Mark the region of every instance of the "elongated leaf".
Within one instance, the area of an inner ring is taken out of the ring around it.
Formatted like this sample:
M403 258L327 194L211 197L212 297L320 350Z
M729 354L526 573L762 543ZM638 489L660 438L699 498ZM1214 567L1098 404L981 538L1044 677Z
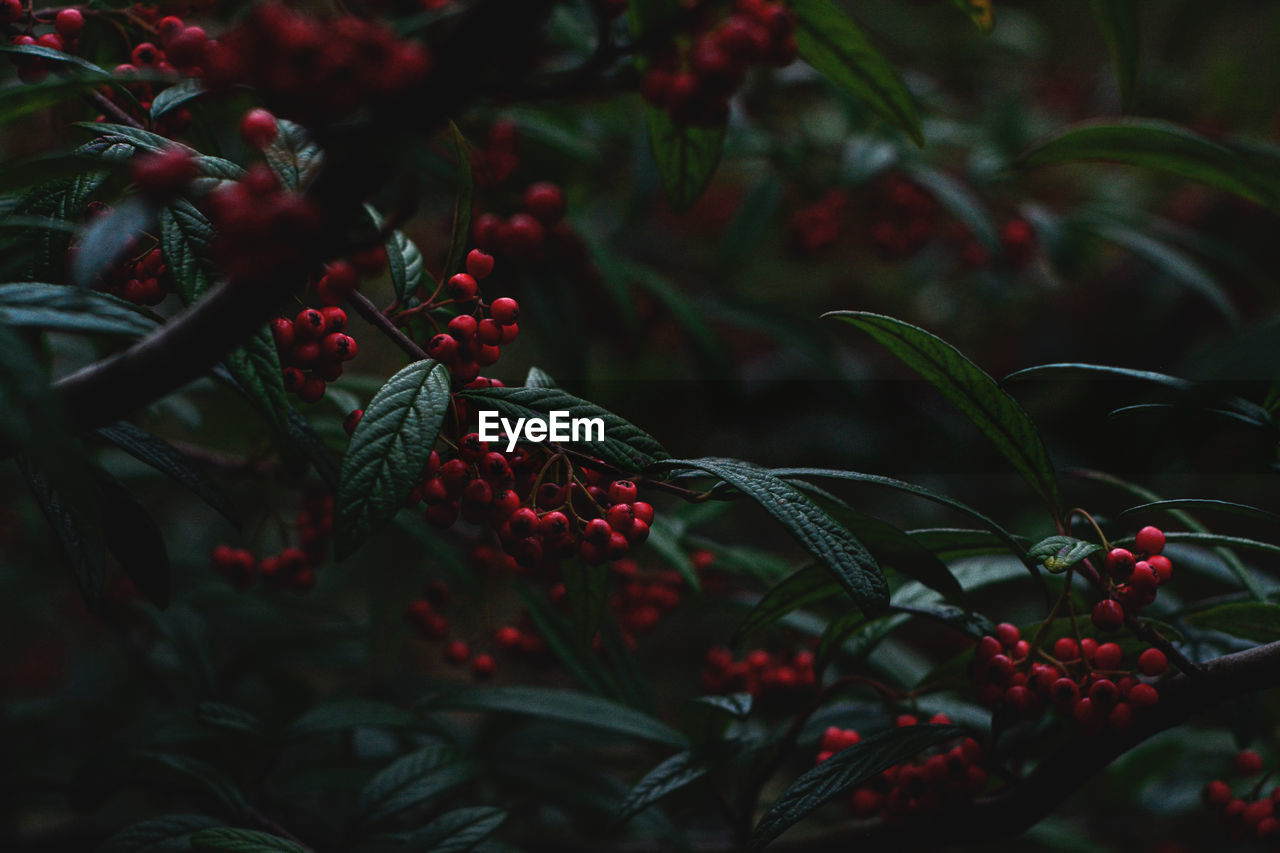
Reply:
M196 710L196 717L202 724L218 730L248 736L256 739L265 737L267 730L261 720L251 713L235 706L214 702L201 702Z
M1243 603L1223 605L1186 616L1184 621L1198 628L1217 631L1262 643L1270 643L1280 640L1280 605L1258 602Z
M821 673L830 661L854 632L867 623L866 615L852 610L830 621L820 638L818 647L815 653L815 670Z
M399 300L404 301L422 285L424 278L424 261L421 253L416 244L401 231L392 232L386 243L390 275L394 291Z
M133 304L106 294L55 284L29 282L0 284L0 322L13 326L63 332L116 335L131 337L141 337L154 331L160 325L153 317Z
M141 752L134 755L135 772L140 773L144 778L153 779L159 776L163 781L171 783L175 780L181 784L197 786L218 800L227 809L235 815L242 815L247 809L247 804L241 791L222 771L206 761L189 756L155 752ZM215 833L221 830L207 830Z
M531 687L476 687L450 691L433 700L432 705L437 708L498 712L527 715L574 725L583 725L642 740L678 746L687 746L686 739L682 734L653 717L611 701L571 690Z
M123 201L108 212L89 221L81 230L77 247L71 259L71 281L78 287L87 289L93 284L95 277L111 267L127 253L150 224L153 216L150 206L137 197Z
M299 738L325 734L357 727L368 727L398 729L409 729L421 722L416 714L393 705L369 700L342 700L321 705L307 712L289 726L285 733L285 738Z
M931 192L943 207L972 233L974 237L990 250L995 251L999 246L999 235L992 217L973 193L955 178L943 171L923 164L910 164L904 168L916 182Z
M934 553L942 560L949 561L965 557L1004 553L1009 550L1008 546L997 536L986 530L978 530L958 528L927 528L907 531L907 535L919 544Z
M1139 53L1139 14L1137 0L1092 0L1091 5L1106 42L1116 76L1122 109L1127 113L1132 109L1136 87Z
M577 446L608 463L629 472L641 469L670 456L656 440L626 420L596 405L569 394L558 388L525 387L476 389L461 392L461 396L477 401L477 411L485 411L488 406L510 420L535 416L546 421L552 412L566 412L569 419L600 418L604 427L604 441L568 441L563 443ZM586 430L586 435L592 435L594 430Z
M423 850L432 853L465 853L475 848L496 831L506 819L507 813L501 809L485 806L456 809L439 816L426 826L414 832L388 836L378 836L371 840L370 845L378 853L418 853Z
M833 312L824 316L836 317L864 330L936 387L980 429L1024 477L1057 516L1060 502L1056 475L1039 432L1023 408L987 374L952 346L924 330L890 317L862 312Z
M831 0L790 0L789 5L796 19L795 38L802 58L829 79L908 135L918 145L924 146L924 136L914 100L894 68L874 46L864 30L852 20Z
M690 557L681 546L675 527L666 517L658 515L650 526L649 536L646 542L651 549L674 568L695 593L702 593L702 587L700 579Z
M450 380L447 368L431 360L424 360L407 366L390 378L369 404L352 437L340 470L335 515L335 539L338 556L348 556L377 528L390 520L404 503L421 474L434 445L450 400Z
M159 527L139 501L116 481L103 473L97 479L101 499L100 505L106 546L141 593L162 610L169 605L171 582L171 567L164 539Z
M308 420L291 407L288 411L287 433L290 448L301 452L312 465L316 473L329 489L336 492L338 481L340 460L337 455L316 432Z
M105 577L105 531L103 518L97 495L90 482L81 477L61 477L55 480L33 466L27 459L19 457L19 465L38 504L45 516L73 572L87 606L92 612L101 606Z
M1047 571L1055 574L1063 572L1095 553L1103 550L1101 545L1067 536L1050 536L1035 545L1028 551L1030 557L1041 562Z
M1242 537L1202 532L1189 532L1176 531L1165 533L1166 541L1170 543L1180 543L1192 545L1213 546L1221 546L1259 551L1274 554L1280 554L1280 545ZM1125 547L1132 546L1134 542L1133 536L1113 541L1115 547Z
M882 566L887 566L937 592L953 604L968 609L970 605L963 587L943 562L903 531L884 521L843 507L832 511L832 516L854 535Z
M236 180L244 176L245 170L237 164L224 158L203 154L195 149L157 133L126 125L92 122L81 122L77 125L101 135L93 143L112 157L124 157L125 153L121 144L131 145L135 149L154 153L177 148L188 152L194 160L200 175L208 178ZM93 150L85 145L81 150Z
M712 474L745 494L781 523L793 537L826 567L863 612L870 614L883 610L888 601L888 586L876 561L857 539L810 499L793 486L768 470L737 460L709 457L695 460L667 460L661 464L668 468L688 468Z
M666 198L676 211L683 212L691 208L708 186L719 164L726 134L723 128L695 126L676 122L666 110L646 106L650 144Z
M747 846L748 851L760 850L779 835L834 797L872 778L886 769L920 753L924 749L941 742L966 735L966 731L960 727L925 725L891 729L871 735L855 745L839 751L797 779L766 812L754 829Z
M816 565L803 568L781 581L760 598L734 633L730 643L737 645L749 634L776 621L792 611L826 599L840 592L840 586L825 567Z
M1101 224L1090 228L1097 235L1127 249L1165 274L1169 280L1182 285L1195 292L1212 304L1227 321L1236 326L1241 318L1225 291L1203 267L1182 251L1135 229L1116 224Z
M173 110L183 106L206 93L201 80L192 76L165 88L152 101L150 113L153 120Z
M279 836L253 830L220 827L201 831L192 836L190 840L192 850L196 853L309 853L308 849Z
M237 522L229 504L217 486L201 471L192 465L185 455L166 441L127 422L122 421L110 426L101 428L96 432L111 443L185 487L233 523Z
M665 760L643 777L628 793L619 807L617 821L623 822L669 795L705 776L710 769L705 760L697 757L690 751L683 751Z
M1236 502L1213 499L1201 499L1184 498L1148 502L1123 510L1117 517L1142 513L1167 512L1183 509L1204 509L1221 511L1255 518L1268 521L1280 521L1280 515L1260 508Z
M995 632L995 623L982 614L949 605L893 604L892 608L895 612L928 618L936 620L967 634L975 640Z
M459 762L453 749L443 744L431 745L396 760L370 780L361 791L356 810L365 824L377 823L424 802L444 791L463 783L476 774L473 765Z
M588 648L596 634L605 611L609 576L608 568L601 566L590 566L580 560L572 560L563 564L561 568L567 599L573 619L578 641L584 648Z
M283 382L281 365L275 344L270 332L264 327L245 343L227 356L226 367L241 388L277 428L287 432L289 404Z
M214 279L213 267L209 258L210 245L214 235L212 223L195 206L185 199L178 199L159 213L161 247L166 264L182 299L188 304L195 302L208 290Z
M996 23L993 0L951 0L955 6L968 16L983 34L989 34L994 30Z
M96 849L94 853L187 853L191 848L189 838L193 833L219 825L218 821L207 816L195 814L174 814L133 824L117 833Z
M450 128L457 159L456 174L457 186L449 252L444 269L445 278L462 269L471 233L471 220L475 191L474 177L471 166L470 147L465 137L454 123L450 122Z
M1088 121L1072 125L1037 143L1020 157L1021 165L1031 167L1079 161L1106 161L1148 168L1170 173L1228 191L1271 207L1280 206L1280 183L1274 175L1258 170L1242 155L1223 145L1209 140L1173 123L1150 119L1129 119L1116 121Z
M517 590L525 606L525 610L536 631L563 668L585 689L612 698L619 698L621 688L614 683L610 673L603 667L596 655L588 653L581 644L575 641L573 627L567 618L553 608L548 602L545 594L522 585Z

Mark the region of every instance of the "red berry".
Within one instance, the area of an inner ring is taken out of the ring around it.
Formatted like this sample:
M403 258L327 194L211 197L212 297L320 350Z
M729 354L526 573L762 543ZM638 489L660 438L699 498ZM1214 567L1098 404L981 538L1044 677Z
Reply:
M1161 530L1153 526L1146 526L1139 531L1135 538L1135 547L1149 556L1160 554L1165 544L1165 535Z
M286 318L277 318L272 321L271 328L273 338L279 350L287 350L291 348L294 342L294 335L293 322Z
M492 319L502 326L512 325L517 321L519 314L519 306L516 300L506 297L500 297L491 303L489 312Z
M557 185L549 182L540 182L527 187L523 197L523 203L526 210L534 217L545 225L553 225L564 217L565 205L564 191Z
M264 148L271 144L276 138L278 131L277 121L274 115L265 109L256 108L247 112L242 118L240 125L240 133L245 142L255 148Z
M166 49L166 57L174 67L184 69L199 65L203 62L208 41L207 35L201 27L191 25L170 40Z
M346 312L342 309L335 306L326 306L320 310L325 320L325 331L331 333L344 331L347 326L348 318Z
M1101 630L1106 631L1118 630L1124 623L1124 609L1119 602L1111 599L1104 599L1097 604L1092 612L1092 623Z
M1258 774L1262 771L1264 764L1262 756L1256 750L1243 750L1235 758L1234 765L1237 772L1243 776L1250 776Z
M1129 690L1126 697L1129 703L1137 708L1145 708L1153 706L1158 703L1159 695L1155 687L1142 683L1136 683Z
M84 15L76 8L67 8L59 11L55 17L54 25L57 32L65 41L74 41L82 32L84 25Z
M344 430L348 436L352 436L360 421L363 416L364 409L354 409L344 418L343 425Z
M496 661L492 655L485 653L474 656L471 665L471 675L477 680L487 680L493 677L496 671Z
M1097 668L1104 670L1117 670L1122 666L1123 654L1121 647L1114 643L1103 643L1096 649L1094 661Z
M1056 640L1053 646L1053 656L1060 661L1065 662L1069 662L1077 660L1080 654L1079 647L1075 640L1069 637L1064 637Z
M1010 623L1002 623L996 626L996 637L1005 648L1011 648L1020 640L1020 631L1016 626Z
M188 150L174 146L160 152L147 154L136 159L133 165L133 177L139 192L147 200L158 203L166 201L179 194L198 176L198 166Z
M608 491L608 498L613 503L621 503L630 504L635 500L637 493L637 489L634 483L628 480L617 480L610 485Z
M475 299L478 293L478 287L476 279L469 273L457 273L449 279L446 286L451 298L463 302Z
M1150 648L1140 654L1138 661L1139 670L1146 676L1159 676L1165 672L1168 664L1166 656L1160 649Z
M461 640L455 640L449 642L444 649L444 655L447 661L455 665L463 665L470 659L471 655L469 647L467 643Z
M293 325L295 341L318 341L324 333L327 325L325 317L319 310L312 308L306 308L299 312L294 319Z
M451 319L447 327L448 331L457 339L459 343L464 343L469 341L475 336L478 326L478 322L474 316L467 314L462 314Z
M1166 556L1160 555L1152 555L1146 561L1149 565L1154 573L1158 584L1162 584L1170 580L1172 572L1172 565L1170 560Z
M482 280L492 273L495 263L493 256L478 249L473 249L468 254L465 262L467 273L477 280Z
M322 282L330 292L340 299L344 298L356 290L359 284L359 274L356 268L351 262L344 260L337 260L327 266Z
M1119 582L1126 581L1132 573L1135 563L1135 558L1131 551L1121 548L1114 548L1106 555L1105 565L1112 578Z
M449 334L442 333L433 337L427 344L426 351L430 357L446 364L453 362L457 355L458 343L456 339Z

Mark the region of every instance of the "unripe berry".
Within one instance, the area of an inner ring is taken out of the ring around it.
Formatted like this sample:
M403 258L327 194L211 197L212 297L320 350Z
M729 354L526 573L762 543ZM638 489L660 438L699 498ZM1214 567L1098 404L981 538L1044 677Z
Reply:
M1125 616L1123 607L1117 601L1110 599L1104 599L1094 607L1091 617L1094 625L1102 631L1115 631L1123 625Z
M1161 553L1166 541L1164 533L1159 529L1153 526L1148 526L1141 529L1135 537L1135 546L1141 551L1148 555L1156 555Z
M278 132L277 120L274 115L265 109L256 108L245 113L240 124L240 133L245 142L255 148L263 149L269 145L276 139Z
M516 300L506 297L500 297L491 303L489 312L491 318L501 325L506 326L516 323L519 315L519 306Z
M467 255L465 264L467 272L475 279L482 280L492 273L495 263L493 256L478 249L473 249Z

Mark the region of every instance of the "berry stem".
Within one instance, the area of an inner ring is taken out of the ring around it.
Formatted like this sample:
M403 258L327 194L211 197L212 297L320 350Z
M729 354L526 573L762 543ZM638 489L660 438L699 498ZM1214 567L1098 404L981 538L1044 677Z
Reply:
M395 343L398 347L416 361L426 360L430 357L415 343L398 329L394 323L383 314L371 300L359 291L353 291L347 298L348 302L357 313L368 322L376 327Z

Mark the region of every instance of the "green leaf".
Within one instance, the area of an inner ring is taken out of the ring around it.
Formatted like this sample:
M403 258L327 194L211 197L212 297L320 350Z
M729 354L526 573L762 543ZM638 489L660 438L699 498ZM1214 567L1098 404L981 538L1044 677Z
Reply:
M912 179L933 194L942 206L961 223L988 249L994 251L999 248L1000 240L996 225L979 199L955 178L943 171L923 164L906 164L905 169Z
M97 429L98 434L122 450L167 476L186 488L233 523L237 522L229 503L216 485L201 471L192 465L184 454L166 441L127 422L121 421L113 425Z
M405 502L422 473L440 430L450 399L450 379L448 369L432 360L423 360L409 365L391 377L370 402L353 435L340 469L335 514L335 548L340 558L349 555L376 529L391 519Z
M171 568L167 550L160 528L137 499L114 479L101 473L98 479L101 513L106 547L138 589L147 599L162 609L168 606L170 598Z
M246 170L230 160L201 153L197 150L160 134L127 125L91 122L81 122L76 125L101 135L89 146L81 146L82 151L101 150L104 154L112 158L132 156L132 152L125 153L123 145L153 153L178 148L191 154L196 163L200 175L209 178L231 180L237 180L244 176Z
M404 303L422 284L424 277L424 262L422 254L414 242L401 231L397 230L392 232L386 243L390 276L397 299Z
M196 718L204 725L223 731L248 736L255 739L266 737L267 730L261 720L251 713L235 706L209 701L199 703L196 710Z
M1094 15L1103 33L1115 72L1122 110L1127 113L1132 110L1136 87L1139 52L1139 14L1137 0L1091 0Z
M154 752L140 752L133 756L135 769L142 772L149 781L161 781L170 785L175 781L184 784L194 784L215 798L228 810L237 816L243 814L248 807L242 792L221 770L206 761L188 756ZM155 776L145 771L159 771ZM207 832L220 832L215 829Z
M12 326L62 332L142 337L156 330L160 324L149 313L130 303L107 294L56 284L27 282L0 284L0 322Z
M210 248L214 235L212 223L195 206L185 199L178 199L159 212L160 238L162 251L166 264L183 301L188 304L195 302L209 289L215 278L214 269L210 260Z
M934 553L942 560L949 561L971 556L982 556L1007 552L1009 548L1001 538L986 530L978 530L958 528L926 528L907 531L912 540Z
M287 431L289 405L286 391L283 384L282 369L274 341L269 330L264 326L241 347L234 350L227 356L226 367L249 398L257 404L277 428Z
M860 609L869 614L882 611L888 602L888 587L877 563L856 538L794 486L767 470L738 460L711 457L693 460L665 460L661 466L670 469L687 468L710 473L743 492L777 520L816 558L829 569Z
M1247 538L1203 532L1165 532L1166 543L1207 546L1221 546L1259 551L1274 554L1280 554L1280 545ZM1128 547L1134 544L1133 536L1112 541L1114 547Z
M1106 161L1159 170L1225 190L1270 207L1280 206L1280 183L1275 176L1257 169L1241 154L1224 145L1209 140L1173 123L1151 119L1127 119L1116 121L1088 121L1072 125L1039 142L1020 156L1020 165L1030 167L1082 161Z
M1168 512L1173 515L1173 510L1186 509L1202 509L1217 510L1273 522L1280 521L1280 515L1260 508L1236 502L1213 499L1198 499L1186 498L1147 502L1121 511L1117 517L1141 513Z
M558 388L514 387L464 390L459 395L479 402L478 409L488 406L509 419L537 416L548 416L551 411L565 411L570 418L600 418L604 425L604 441L569 441L592 455L625 471L637 471L670 456L656 440L626 420L596 405L569 394Z
M459 762L453 749L443 744L434 744L399 758L372 778L360 792L356 810L365 825L378 823L425 802L441 793L467 781L475 775L477 769L470 764Z
M136 77L119 76L82 71L78 73L62 76L53 76L39 83L27 84L19 82L0 88L0 122L9 122L21 116L40 111L80 94L97 90L105 84L113 84L118 92L126 92L125 85L135 85L138 81Z
M1201 629L1217 631L1261 643L1280 642L1280 605L1258 602L1247 602L1223 605L1186 616L1184 622Z
M702 593L701 581L689 556L681 546L676 526L666 516L656 516L650 527L647 545L663 560L674 568L695 593Z
M734 645L741 643L747 635L776 621L792 611L826 599L840 592L840 586L823 566L814 565L803 568L781 581L760 598L744 620L735 631L730 642Z
M370 841L375 850L402 853L418 853L425 850L434 853L465 853L475 848L495 831L506 819L507 813L501 809L485 806L458 809L442 814L426 826L413 832L387 836L378 836Z
M941 560L902 530L880 519L862 514L844 507L831 510L834 518L848 529L867 549L881 566L887 566L941 594L947 600L961 607L970 607L966 594L960 583Z
M984 34L990 34L995 28L995 17L993 0L952 0L953 5L962 11L978 28Z
M369 700L353 699L329 702L311 709L291 724L285 732L285 738L290 739L309 737L359 727L398 729L411 729L419 724L420 718L412 712L390 704Z
M202 82L199 78L191 77L182 80L166 88L156 95L151 104L150 115L153 120L175 109L184 105L206 93Z
M919 616L936 620L968 635L975 640L995 632L995 623L982 614L949 605L903 604L895 604L891 606L895 612L914 616Z
M604 566L590 566L578 558L562 563L561 570L566 594L576 631L578 642L585 648L589 648L596 634L605 611L609 583L609 569Z
M105 579L105 532L104 521L97 495L88 481L80 477L64 477L54 480L36 468L23 456L17 461L36 501L46 518L76 578L87 607L94 612L101 606Z
M173 814L136 823L118 832L96 849L94 853L188 853L191 848L189 838L193 833L220 825L217 820L203 815L193 814Z
M585 688L599 694L617 698L620 693L620 686L614 683L610 674L595 654L587 651L581 643L575 642L573 626L567 618L553 608L548 602L545 594L521 585L517 589L533 627L566 672Z
M465 137L453 122L449 123L457 159L457 188L449 251L444 268L443 275L446 279L454 273L462 270L471 232L471 220L475 191L474 176L471 167L470 147Z
M823 316L835 317L863 329L936 387L980 429L1023 476L1044 501L1056 518L1059 513L1060 497L1055 473L1042 439L1036 427L1022 407L987 374L955 348L924 330L890 317L864 312L833 312Z
M1029 549L1028 555L1042 564L1047 571L1056 574L1063 572L1095 553L1103 550L1101 545L1068 536L1055 535L1045 538Z
M617 822L624 822L665 797L705 776L710 768L704 759L697 757L690 751L684 751L668 758L644 776L627 794L618 808Z
M262 151L266 162L285 188L289 190L297 190L308 184L318 170L323 158L323 150L312 140L308 131L302 126L287 120L277 118L277 137Z
M756 825L747 845L747 851L757 851L834 797L874 777L888 768L918 754L925 749L938 743L967 735L966 730L953 726L918 725L882 731L865 738L857 744L839 751L820 764L797 778L768 810Z
M874 46L865 31L830 0L790 0L789 5L796 19L795 36L801 58L829 79L908 135L918 145L924 145L923 131L913 98L894 68Z
M841 648L852 633L867 623L867 617L860 612L850 611L830 621L820 637L819 644L815 652L815 669L819 672L825 669L834 654Z
M312 464L316 473L330 491L336 492L339 472L339 460L336 453L328 446L304 417L291 407L288 411L287 433L290 449L299 451Z
M666 197L673 208L680 213L691 208L708 186L719 164L726 134L723 128L700 127L676 122L666 110L646 106L650 145Z
M526 376L523 386L527 388L554 388L558 387L553 378L547 373L541 369L535 366L531 366Z
M632 738L683 747L687 745L685 736L653 717L612 701L567 689L531 687L468 687L447 692L431 701L434 708L497 712L527 715L574 725L588 726Z
M308 849L281 837L260 831L222 827L200 831L192 836L190 840L192 850L196 853L310 853Z

